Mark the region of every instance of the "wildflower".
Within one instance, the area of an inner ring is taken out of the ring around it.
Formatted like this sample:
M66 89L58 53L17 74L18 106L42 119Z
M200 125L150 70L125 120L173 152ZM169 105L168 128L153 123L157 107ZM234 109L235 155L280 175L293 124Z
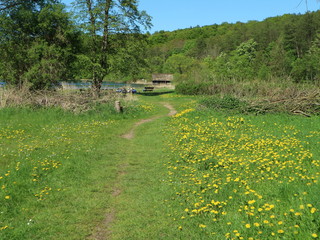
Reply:
M315 233L313 233L312 236L313 238L317 238L319 236Z
M279 235L280 234L284 233L284 230L280 229L278 231Z
M246 224L245 226L246 228L250 228L252 226L250 224Z
M8 194L7 196L5 196L6 201L7 200L11 198Z
M312 213L312 214L316 212L318 210L315 208L311 208L310 212Z

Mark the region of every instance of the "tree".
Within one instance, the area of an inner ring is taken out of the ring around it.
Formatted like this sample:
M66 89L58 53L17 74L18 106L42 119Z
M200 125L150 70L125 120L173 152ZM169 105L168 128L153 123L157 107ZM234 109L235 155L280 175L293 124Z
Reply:
M169 73L173 73L184 74L188 72L195 64L195 62L193 58L186 56L182 54L174 54L167 59L164 65L164 70Z
M43 0L33 1L29 0L21 1L16 0L16 5L9 4L0 14L0 65L2 66L0 70L0 76L7 82L19 87L25 82L30 82L33 89L49 88L54 82L68 78L69 73L68 69L72 61L73 50L71 46L77 41L74 27L69 19L69 15L65 10L63 5L50 0ZM2 7L5 1L1 1Z
M27 7L36 6L34 5L42 6L46 4L46 1L42 0L5 0L0 0L0 11L10 11L18 7L25 6L23 7L29 6ZM56 3L59 1L55 0L51 0L50 3Z
M93 83L93 92L98 96L104 76L109 73L110 68L109 61L109 56L111 48L110 45L110 35L122 33L139 33L142 26L146 28L151 27L150 18L145 11L138 11L138 4L136 0L75 0L75 7L80 10L78 16L80 19L80 23L85 32L89 34L91 40L89 58L91 63L90 65L92 74L91 76Z

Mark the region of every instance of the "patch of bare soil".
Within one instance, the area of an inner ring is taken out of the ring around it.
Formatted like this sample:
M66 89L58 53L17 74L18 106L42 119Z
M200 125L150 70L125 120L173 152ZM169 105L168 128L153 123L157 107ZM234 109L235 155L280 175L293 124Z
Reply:
M169 109L170 111L168 114L168 116L172 116L176 114L177 114L177 112L171 104L167 103L162 103L165 107Z
M88 238L88 239L93 240L106 240L111 238L111 233L112 233L109 227L112 222L114 221L115 217L115 211L114 209L110 209L112 210L106 214L105 218L101 224L96 228L95 233Z

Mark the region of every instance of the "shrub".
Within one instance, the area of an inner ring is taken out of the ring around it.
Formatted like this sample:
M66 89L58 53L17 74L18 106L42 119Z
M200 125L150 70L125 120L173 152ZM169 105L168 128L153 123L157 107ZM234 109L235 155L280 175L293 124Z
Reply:
M203 82L201 83L197 83L193 81L190 81L186 82L178 83L175 89L177 93L187 95L196 95L207 94L211 94L209 93L210 85L211 87L212 83L207 83Z
M200 103L202 105L208 108L213 109L233 110L243 111L247 108L248 104L244 101L242 101L234 97L230 96L225 96L222 98L217 97L215 96L211 96L213 97L208 97L201 100Z

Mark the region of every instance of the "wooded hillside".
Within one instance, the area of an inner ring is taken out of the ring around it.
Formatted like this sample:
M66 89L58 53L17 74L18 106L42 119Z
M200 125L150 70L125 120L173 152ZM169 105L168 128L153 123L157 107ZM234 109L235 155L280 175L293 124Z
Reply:
M150 66L153 72L166 72L175 73L178 80L186 80L203 81L232 79L239 80L249 80L253 79L268 80L275 78L290 79L296 82L308 81L317 82L319 78L320 43L319 39L320 21L320 11L316 12L309 12L303 15L290 14L282 16L269 18L261 22L253 21L246 23L238 22L234 24L222 23L224 24L192 28L168 32L160 31L150 36L149 54L148 58Z
M142 78L151 80L152 73L166 73L175 74L175 83L208 83L228 80L237 81L257 80L262 81L278 80L299 83L303 82L318 83L320 74L320 11L299 15L291 14L269 18L261 22L253 21L242 23L214 25L177 30L172 32L141 33L150 26L150 17L144 12L138 10L137 2L113 0L98 1L90 0L91 6L77 0L78 6L71 13L59 0L23 1L0 1L0 80L18 86L26 83L33 89L49 88L55 83L62 80L92 79L97 88L102 80L123 81L134 81Z

